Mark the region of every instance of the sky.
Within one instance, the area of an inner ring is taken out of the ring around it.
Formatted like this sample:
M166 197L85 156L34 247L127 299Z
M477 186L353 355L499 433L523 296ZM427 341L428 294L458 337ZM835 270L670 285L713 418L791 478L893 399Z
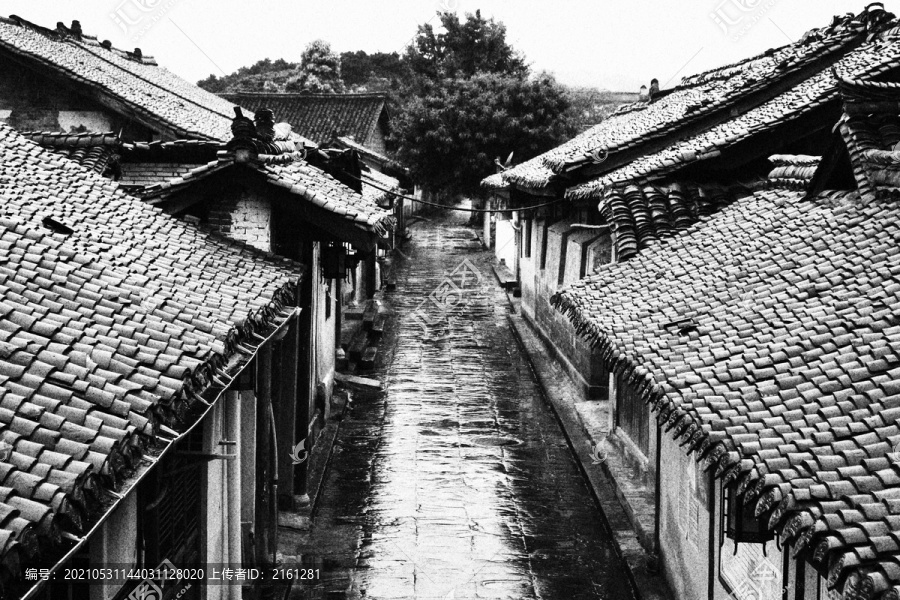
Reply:
M676 85L681 77L739 60L800 38L809 29L829 24L833 15L861 11L869 2L863 0L559 0L555 2L524 0L297 0L29 0L2 0L0 15L15 15L48 27L78 19L85 33L111 40L114 46L125 49L138 48L192 83L211 74L222 75L265 58L298 61L305 46L315 39L327 40L335 51L400 52L411 40L419 23L437 23L436 11L448 10L463 14L477 11L506 24L508 41L526 57L534 72L551 71L562 84L632 92L657 77L663 88ZM885 0L885 9L900 13L900 0Z

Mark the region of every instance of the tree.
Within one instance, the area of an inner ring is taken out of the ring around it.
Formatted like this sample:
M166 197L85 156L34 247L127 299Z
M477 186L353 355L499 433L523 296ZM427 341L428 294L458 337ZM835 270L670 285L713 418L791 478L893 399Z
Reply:
M285 91L303 91L325 93L339 93L344 91L344 85L341 76L341 59L339 55L331 51L330 45L323 40L315 40L308 45L301 56L300 73L286 82Z
M425 94L408 98L394 122L390 140L394 143L398 160L409 168L413 178L427 189L451 195L483 196L480 180L495 172L494 159L514 151L516 156L530 157L556 146L571 133L568 122L564 117L569 106L565 92L549 75L543 74L533 80L492 73L481 73L469 78L447 79L429 86Z
M388 142L399 161L409 168L413 179L424 188L451 196L464 195L483 197L480 181L497 170L493 160L515 151L515 156L528 158L556 146L572 133L569 97L549 74L530 77L526 61L506 40L506 26L491 19L484 19L478 10L461 21L454 13L439 13L443 31L438 33L428 24L419 26L417 35L403 56L411 75L400 96Z
M580 133L601 122L611 115L621 105L638 101L640 95L636 92L615 92L589 87L576 87L566 86L566 90L571 105L569 113L571 122L576 131Z
M281 92L285 82L288 78L296 75L300 67L299 63L292 63L279 59L273 61L267 58L247 67L242 67L233 73L219 77L212 75L205 79L198 82L198 86L211 92L218 93L245 91L258 91L272 89L273 86Z
M444 78L471 77L479 73L497 73L520 78L528 75L528 67L523 58L506 42L506 29L504 25L491 19L484 19L479 11L467 14L463 23L455 13L448 12L438 13L444 31L437 34L430 23L418 26L418 33L406 51L404 58L411 70L418 75L434 81Z
M353 90L372 92L385 92L399 88L400 84L408 75L408 70L401 58L396 52L391 53L377 52L369 54L363 51L341 53L341 72L344 85Z

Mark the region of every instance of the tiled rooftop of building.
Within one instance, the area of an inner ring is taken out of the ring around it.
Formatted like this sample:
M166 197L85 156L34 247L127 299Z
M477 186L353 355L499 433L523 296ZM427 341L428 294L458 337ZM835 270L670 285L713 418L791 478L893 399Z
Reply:
M569 199L580 200L600 198L606 186L630 182L641 182L669 175L686 166L720 155L723 150L744 143L753 143L754 139L798 120L827 103L834 105L834 113L839 113L840 100L837 77L867 78L900 69L900 36L893 37L885 35L883 39L868 43L846 55L834 67L815 74L798 85L773 99L743 114L687 139L675 142L663 150L642 156L628 164L583 184L572 187L565 193Z
M234 165L234 154L221 142L198 140L179 140L145 143L121 143L113 134L29 132L25 135L46 148L104 174L110 157L114 154L123 158L117 164L120 185L132 194L147 199L150 204L157 204L173 194L212 174ZM373 187L368 186L368 195L360 195L320 169L303 160L303 152L310 150L309 141L286 128L279 135L277 139L260 147L261 152L251 166L265 175L273 184L297 194L310 203L349 220L362 229L384 237L393 226L393 216L375 203L384 193L372 194ZM396 180L388 177L383 183L396 184Z
M317 207L333 213L380 237L385 237L394 225L391 213L381 208L371 199L356 192L322 170L307 163L299 152L276 155L259 155L249 166L263 174L271 184L288 191ZM154 204L164 201L174 193L186 189L196 182L234 165L233 153L223 152L218 159L141 188L130 188L130 192Z
M55 559L67 546L60 538L60 529L78 537L111 505L103 489L123 491L140 462L143 448L164 425L180 432L204 392L220 380L247 346L256 345L251 333L264 333L285 318L285 311L294 305L301 266L221 237L211 237L118 190L116 184L29 141L0 124L0 289L0 439L7 454L0 458L0 560L13 551L23 561Z
M791 118L791 111L823 101L828 90L827 76L814 77L829 70L839 58L855 49L874 31L882 31L886 38L896 39L893 16L874 5L859 15L837 18L831 25L810 32L799 42L775 49L741 62L683 79L682 84L670 91L664 91L651 101L629 105L593 128L552 150L529 160L505 172L502 179L525 189L545 187L564 174L595 164L601 171L607 159L612 168L631 169L630 160L619 166L613 158L627 151L636 154L635 159L650 161L656 168L680 160L696 160L699 150L677 147L674 153L663 149L677 142L679 135L689 127L717 126L721 116L737 108L741 113L768 102L768 107L754 113L750 122L734 124L730 133L726 124L710 139L703 139L699 152L715 150L717 144L734 141L756 125L753 121L768 121ZM846 68L870 68L897 60L899 54L893 46L886 48L880 39L871 41L868 54L857 54ZM807 87L793 91L795 97L785 96L779 102L776 98L798 85ZM641 157L640 150L654 144L662 147ZM661 150L660 157L648 158ZM833 79L830 90L834 94Z
M803 202L803 191L767 190L737 201L666 242L645 251L627 263L612 264L563 291L554 301L601 350L607 367L622 374L653 408L666 429L727 481L740 480L739 491L749 490L758 514L787 539L816 548L823 570L833 567L843 583L844 568L866 574L880 562L900 559L898 546L880 546L877 527L896 534L900 529L900 504L884 505L882 498L900 496L900 467L892 454L900 439L900 426L894 412L900 412L900 325L895 316L900 310L900 193L864 201L856 193L840 192ZM848 526L864 536L849 543L839 530ZM846 553L857 553L861 561L834 562ZM889 585L900 584L898 574L888 570ZM865 503L881 506L864 518ZM877 525L867 532L862 523L871 520Z
M254 111L264 108L270 109L282 120L286 121L301 135L308 138L321 145L330 141L336 136L349 136L358 143L363 144L368 140L384 116L385 106L385 96L380 94L319 94L297 93L262 93L245 92L222 94L223 98Z
M0 18L0 53L7 53L38 68L54 71L71 81L104 96L109 96L127 106L143 119L157 125L174 137L225 140L230 137L232 103L206 91L184 80L157 64L151 57L115 49L96 38L66 27L50 29L34 25L16 16L8 19Z
M740 199L626 262L608 265L553 297L553 301L599 349L608 368L620 374L643 400L650 402L665 429L737 493L794 554L809 559L846 598L900 598L900 573L894 568L900 557L900 374L900 180L897 144L900 140L900 85L879 81L841 81L845 112L841 124L860 191L830 191L809 198L805 190L780 189L778 180L809 179L816 157L774 157L773 188Z
M400 184L398 180L385 174L372 170L362 173L362 196L369 202L380 205L386 204L393 197L391 192L401 192Z

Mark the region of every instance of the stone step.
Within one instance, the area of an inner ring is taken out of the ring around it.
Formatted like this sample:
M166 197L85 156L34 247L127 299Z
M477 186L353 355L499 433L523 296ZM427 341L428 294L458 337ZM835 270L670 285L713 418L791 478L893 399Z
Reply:
M376 338L380 338L384 331L385 323L387 319L387 313L380 313L376 315L373 321L371 329L371 336Z
M342 383L358 386L369 389L375 389L379 390L382 389L382 385L380 381L348 374L336 373L334 378L338 381Z
M369 370L374 369L378 348L375 346L370 346L366 348L359 365L359 370Z
M343 316L344 320L350 321L357 320L362 320L364 312L364 307L348 307L343 310Z
M502 288L507 289L514 289L518 284L516 277L505 264L494 264L492 267L497 278Z
M365 329L370 329L375 318L377 316L379 307L377 302L374 300L369 300L366 305L364 313L362 318L364 325Z
M368 343L368 332L364 329L360 329L352 338L347 354L348 359L352 362L358 362L362 357Z

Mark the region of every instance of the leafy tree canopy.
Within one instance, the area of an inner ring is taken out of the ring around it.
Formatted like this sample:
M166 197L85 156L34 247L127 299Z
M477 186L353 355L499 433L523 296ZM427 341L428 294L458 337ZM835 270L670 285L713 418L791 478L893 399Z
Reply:
M417 35L403 56L411 74L399 97L399 104L388 141L400 161L409 168L413 179L424 188L453 197L460 195L483 196L480 180L496 171L495 159L514 152L517 159L526 159L554 147L572 134L570 96L546 73L531 78L526 60L507 42L505 26L476 12L462 19L450 12L437 13L442 24L438 32L429 24L419 26Z
M569 106L565 92L550 76L544 74L532 80L494 73L480 73L468 79L459 78L443 80L442 84L431 86L427 94L409 97L395 120L390 140L396 145L396 157L410 169L412 177L425 188L452 196L461 195L482 196L481 179L496 171L494 158L505 157L513 150L518 157L531 157L558 144L571 133L567 120L562 117Z
M369 54L363 51L341 53L341 70L344 83L350 90L361 92L384 92L398 89L401 81L408 77L408 69L397 52L390 53L378 52Z
M482 17L479 10L473 14L467 14L464 22L453 12L438 13L443 31L436 33L430 22L419 26L417 35L407 49L404 57L411 70L418 75L433 80L444 78L471 77L479 73L500 73L521 78L528 74L528 67L523 58L506 42L506 27L501 23Z
M243 91L263 91L274 86L273 92L282 89L287 79L296 75L300 67L299 63L291 63L282 59L272 60L265 58L248 67L242 67L233 73L219 77L212 75L198 82L198 86L211 92L216 93Z
M344 91L344 84L341 75L341 57L332 51L330 46L325 40L315 40L308 45L301 56L299 74L289 79L285 85L285 91L303 91L321 93L338 93Z

